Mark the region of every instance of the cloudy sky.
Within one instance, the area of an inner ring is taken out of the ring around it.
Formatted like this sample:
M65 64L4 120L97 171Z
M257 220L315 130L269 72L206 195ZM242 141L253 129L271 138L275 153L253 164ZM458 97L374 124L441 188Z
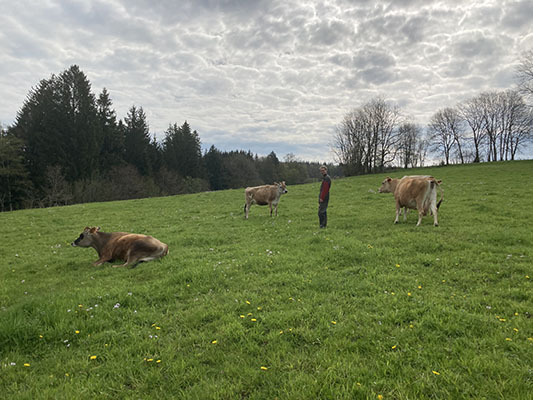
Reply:
M12 124L30 89L41 80L60 73L76 63L87 76L96 95L104 88L108 88L118 117L123 118L132 105L141 106L146 112L151 131L161 137L169 124L187 122L199 133L204 149L213 145L222 150L245 149L264 156L274 150L281 160L288 152L303 160L330 161L334 158L330 148L335 128L347 112L378 96L397 104L405 115L424 125L439 108L452 106L485 90L511 88L515 83L515 68L523 52L533 48L533 0L478 0L397 0L389 1L345 0L93 0L0 0L0 123L4 126Z

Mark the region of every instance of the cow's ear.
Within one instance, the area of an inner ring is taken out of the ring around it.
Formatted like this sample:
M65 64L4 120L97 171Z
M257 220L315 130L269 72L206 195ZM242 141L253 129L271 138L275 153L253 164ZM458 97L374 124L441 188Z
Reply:
M436 181L438 185L439 183L439 186L442 182L442 180L437 180L438 181Z
M84 228L84 232L86 232L90 231L91 228L87 226Z
M390 177L387 177L386 179L389 183L392 179Z
M96 227L92 227L90 230L90 233L93 234L97 231L97 228Z
M100 231L101 228L98 226L97 228L96 226L96 231Z

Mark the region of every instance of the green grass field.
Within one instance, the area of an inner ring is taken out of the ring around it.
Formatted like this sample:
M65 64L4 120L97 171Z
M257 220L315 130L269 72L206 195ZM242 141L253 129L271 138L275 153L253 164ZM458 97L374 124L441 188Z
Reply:
M243 218L244 190L235 190L170 197L20 211L0 214L0 397L27 399L108 399L131 398L253 399L531 399L533 391L533 320L532 269L533 243L533 160L400 171L388 175L431 174L443 180L444 200L439 213L440 226L435 228L429 215L418 228L416 212L411 212L406 223L393 224L395 212L393 195L376 193L385 174L333 180L327 230L319 230L317 214L319 183L287 187L290 192L281 198L278 218L270 218L266 207L252 206L249 221ZM97 257L95 250L70 247L85 226L100 226L103 231L127 231L150 234L170 245L168 257L131 268L92 267Z

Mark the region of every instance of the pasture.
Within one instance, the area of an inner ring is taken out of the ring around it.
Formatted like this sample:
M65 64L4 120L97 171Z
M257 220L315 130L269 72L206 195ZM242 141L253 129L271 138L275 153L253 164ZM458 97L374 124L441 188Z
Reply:
M39 399L59 398L310 399L530 399L533 392L533 232L533 161L428 168L333 180L326 230L318 230L318 183L290 187L280 201L277 218L269 218L267 207L251 206L249 220L243 219L244 189L169 197L0 213L0 392L4 398ZM169 245L169 254L160 261L145 262L132 269L90 265L98 258L95 250L70 247L85 226L100 226L103 231L127 231L152 235ZM376 193L385 175L430 174L443 181L444 200L439 212L439 227L434 227L430 215L416 228L416 211L409 214L408 221L393 225L395 209L393 195Z

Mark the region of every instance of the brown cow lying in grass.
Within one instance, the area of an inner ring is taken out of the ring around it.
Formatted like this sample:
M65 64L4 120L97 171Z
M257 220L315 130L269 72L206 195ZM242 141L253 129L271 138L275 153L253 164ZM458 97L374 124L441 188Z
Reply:
M117 267L130 265L134 266L140 262L149 261L160 258L168 254L168 245L150 236L145 235L120 232L115 232L109 233L101 232L99 227L86 227L77 239L72 243L72 246L87 247L93 247L97 252L100 258L92 264L97 266L110 261L118 259L126 261L123 265L115 265L112 267Z

